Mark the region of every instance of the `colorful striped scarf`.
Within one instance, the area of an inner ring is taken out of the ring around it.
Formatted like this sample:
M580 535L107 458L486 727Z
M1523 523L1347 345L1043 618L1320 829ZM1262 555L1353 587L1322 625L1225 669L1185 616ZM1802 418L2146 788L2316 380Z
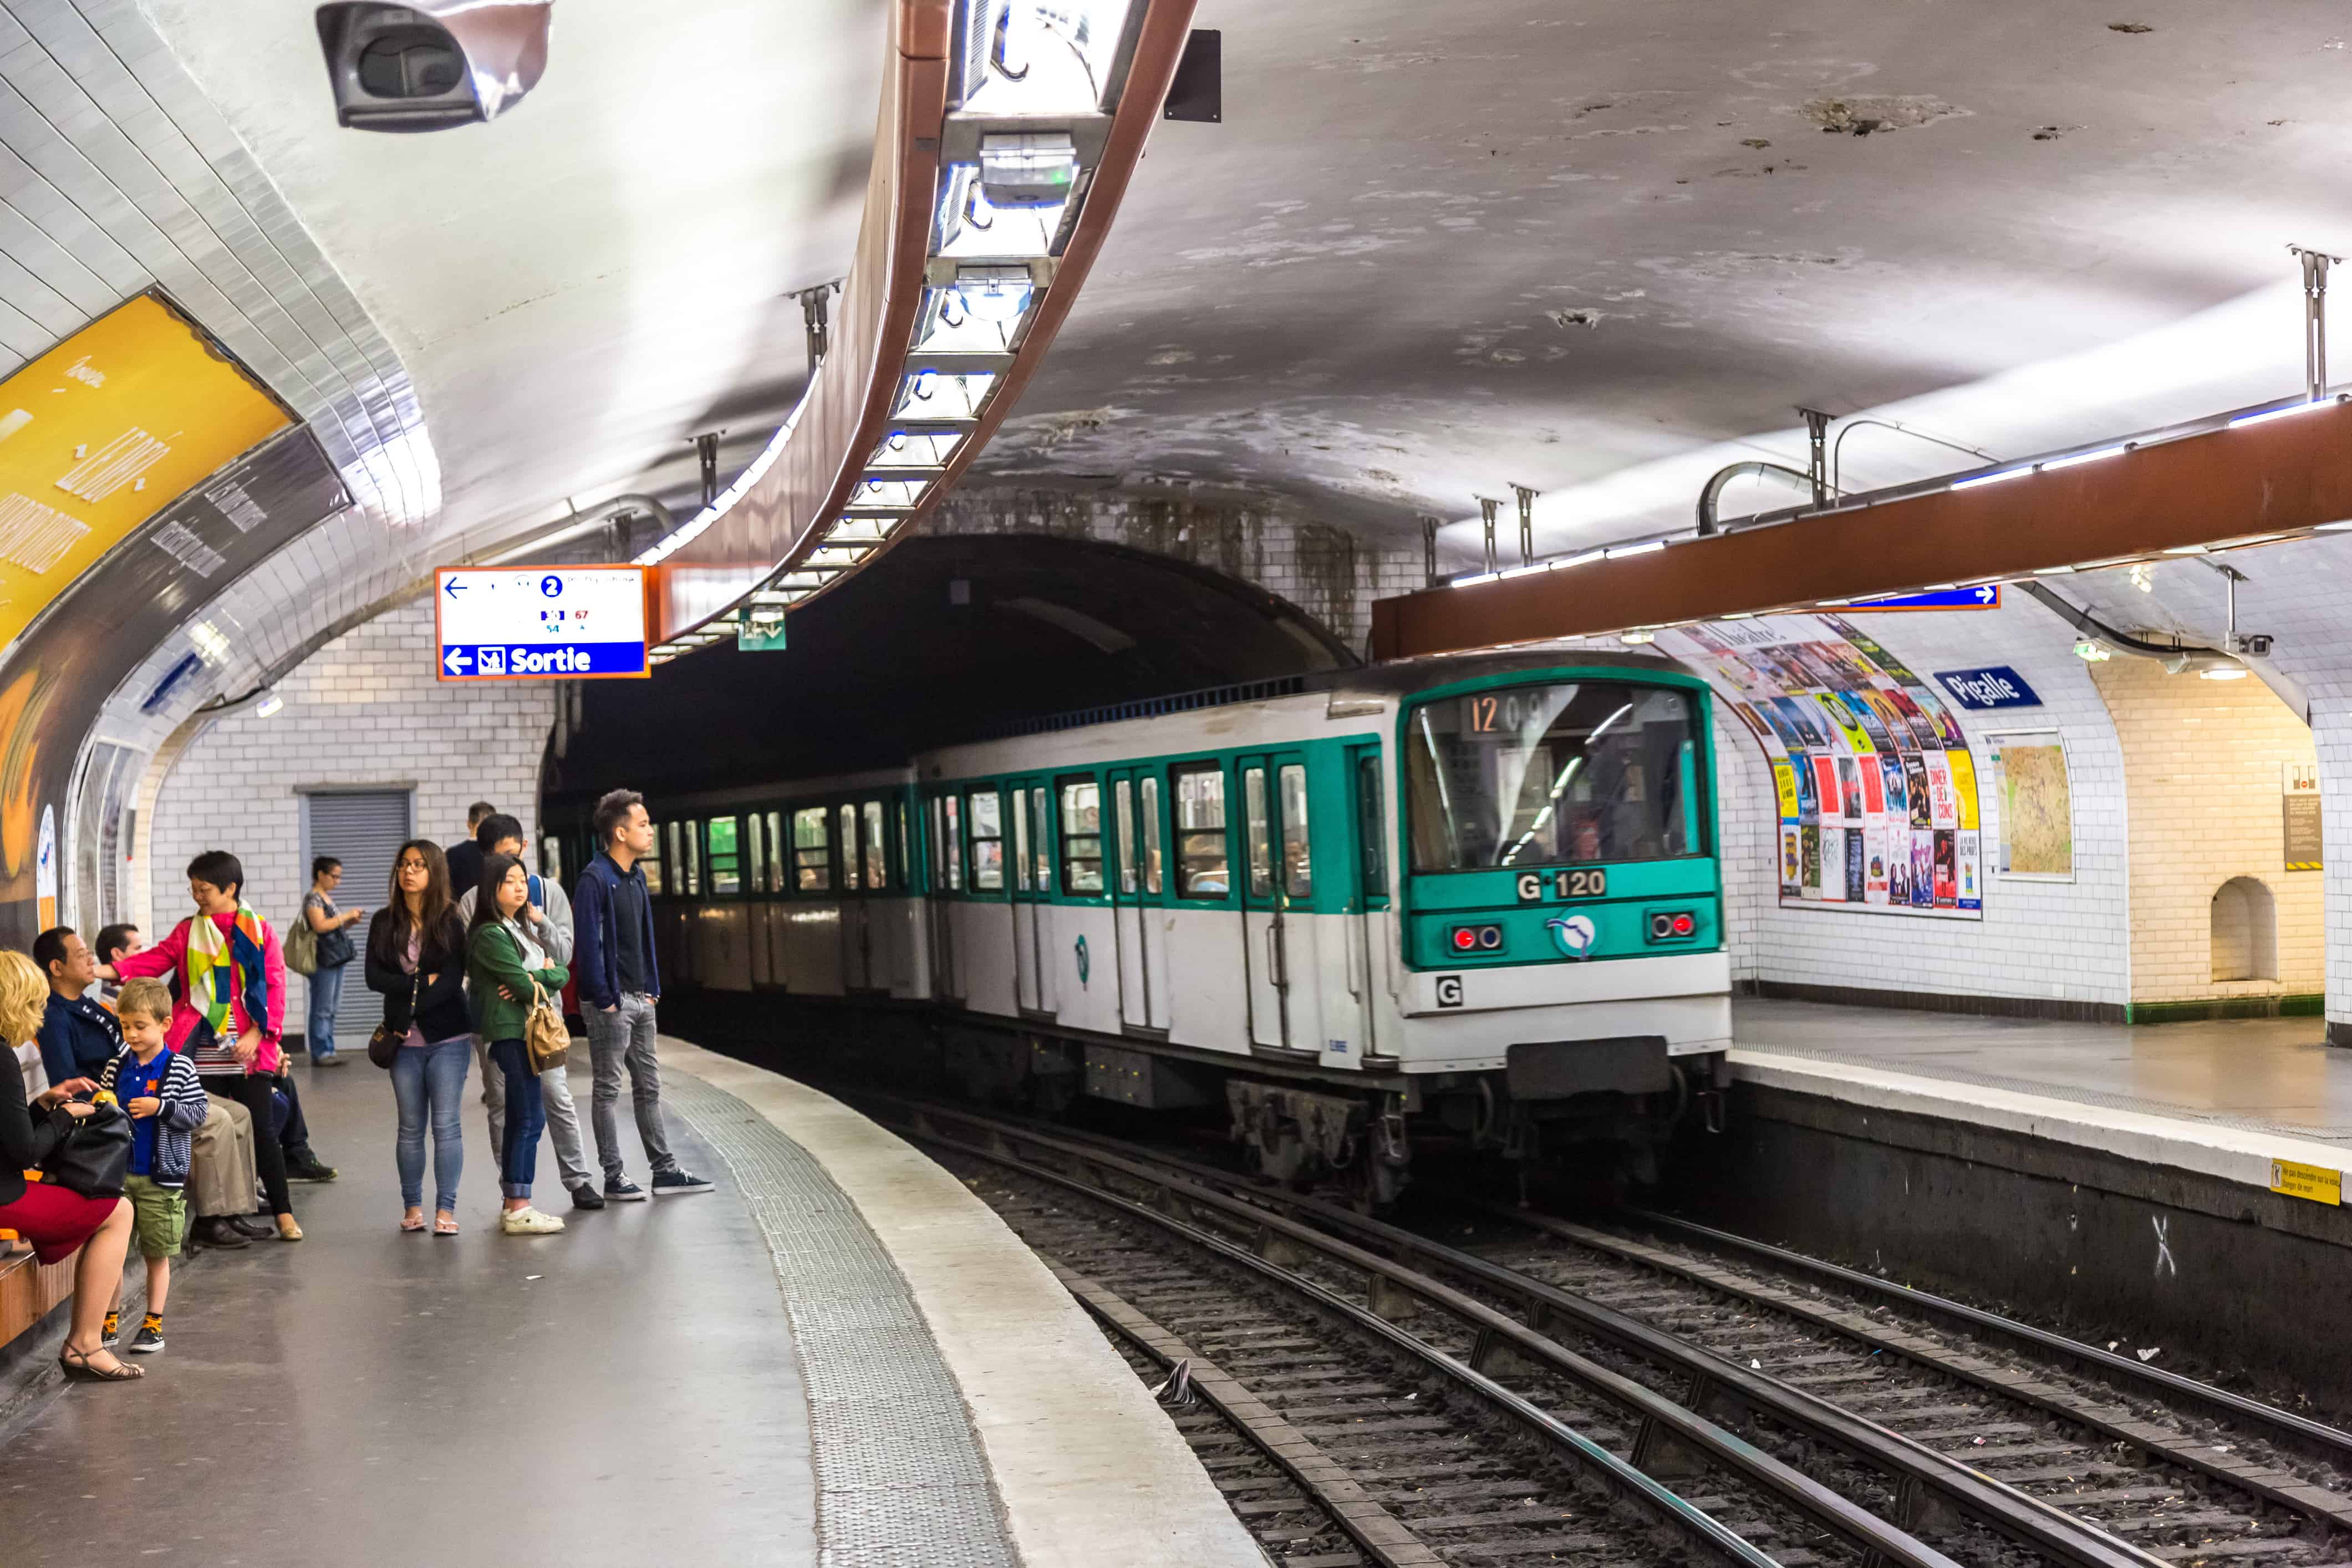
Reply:
M184 963L189 993L185 1000L211 1027L215 1038L225 1047L236 1039L231 996L241 996L247 1018L255 1028L264 1027L268 1016L263 925L257 912L240 901L231 931L224 933L213 916L200 914L191 921Z

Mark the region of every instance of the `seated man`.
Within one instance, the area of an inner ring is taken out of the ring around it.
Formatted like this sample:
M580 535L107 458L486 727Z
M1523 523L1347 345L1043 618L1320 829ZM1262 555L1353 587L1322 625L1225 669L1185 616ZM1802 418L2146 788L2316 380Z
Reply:
M97 997L98 958L72 928L60 926L40 932L33 945L33 959L47 977L50 994L37 1037L47 1079L53 1085L83 1077L96 1082L123 1045L115 1016Z

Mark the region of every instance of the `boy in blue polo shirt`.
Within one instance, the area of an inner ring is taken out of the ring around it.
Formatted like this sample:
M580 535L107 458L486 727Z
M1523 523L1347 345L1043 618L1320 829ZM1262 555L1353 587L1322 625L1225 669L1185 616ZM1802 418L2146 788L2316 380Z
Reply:
M208 1105L200 1079L189 1060L165 1045L173 1003L169 987L154 978L126 981L116 1005L126 1048L105 1068L100 1089L113 1093L132 1120L133 1140L124 1192L133 1209L133 1238L147 1266L148 1299L144 1322L128 1348L134 1354L163 1350L163 1320L170 1286L170 1258L180 1250L186 1228L185 1184L189 1173L194 1131L204 1123ZM111 1308L106 1321L110 1337L119 1320Z

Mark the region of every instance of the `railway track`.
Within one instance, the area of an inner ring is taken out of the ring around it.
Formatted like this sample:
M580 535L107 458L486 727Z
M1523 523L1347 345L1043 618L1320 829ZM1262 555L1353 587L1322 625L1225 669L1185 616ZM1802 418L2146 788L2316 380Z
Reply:
M1486 1211L1464 1237L1421 1235L1225 1173L1055 1129L997 1121L961 1108L932 1106L908 1112L933 1131L960 1124L1077 1175L1074 1180L1215 1215L1258 1250L1313 1249L1300 1231L1419 1271L1627 1378L1713 1413L1826 1484L1871 1498L1873 1472L1895 1518L1965 1563L2021 1560L2336 1568L2352 1556L2342 1542L2352 1505L2326 1456L2352 1458L2352 1438L2323 1425L2097 1351L1956 1304L1926 1299L1930 1325L1896 1319L1900 1288L1801 1259L1816 1278L1774 1279L1774 1250L1686 1226L1684 1242L1745 1249L1737 1265L1518 1211ZM2063 1372L1985 1354L1988 1339L2066 1363ZM1658 1472L1659 1447L1636 1431L1621 1456ZM1471 1360L1493 1355L1492 1341L1473 1340Z

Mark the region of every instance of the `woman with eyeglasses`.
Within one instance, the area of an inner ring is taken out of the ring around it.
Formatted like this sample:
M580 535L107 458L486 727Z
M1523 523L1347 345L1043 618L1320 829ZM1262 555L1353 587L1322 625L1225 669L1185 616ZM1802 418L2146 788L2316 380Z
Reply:
M426 1229L422 1205L425 1130L432 1129L436 1199L432 1231L436 1236L458 1235L455 1196L464 1164L460 1110L472 1055L472 1022L463 987L467 933L450 895L447 862L438 845L413 838L396 855L386 906L372 921L363 969L366 984L384 997L384 1031L401 1041L391 1070L398 1108L396 1156L404 1208L400 1229L413 1234Z

